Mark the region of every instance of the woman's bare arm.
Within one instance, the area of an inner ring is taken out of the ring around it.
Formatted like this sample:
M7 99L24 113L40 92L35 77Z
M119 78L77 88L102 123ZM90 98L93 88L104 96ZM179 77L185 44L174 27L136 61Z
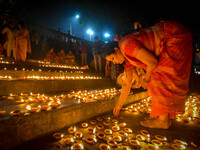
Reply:
M134 69L130 70L126 72L124 72L124 80L122 84L122 89L120 97L118 101L118 104L121 108L126 99L128 94L129 94L132 83L133 78L133 74L134 70L132 70Z
M150 80L151 74L156 67L158 63L158 59L157 58L154 54L150 52L145 48L141 48L138 52L136 56L136 58L142 62L147 65L145 79L147 82Z

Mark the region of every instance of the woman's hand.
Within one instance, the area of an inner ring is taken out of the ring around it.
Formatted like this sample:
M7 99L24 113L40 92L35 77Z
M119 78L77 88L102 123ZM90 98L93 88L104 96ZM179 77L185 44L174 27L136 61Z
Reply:
M144 78L142 83L142 87L145 89L149 88L148 87L148 83L150 82L145 79L147 78Z
M114 116L118 117L116 116L118 116L120 111L122 107L117 105L116 107L115 105L115 109L114 107L113 112Z

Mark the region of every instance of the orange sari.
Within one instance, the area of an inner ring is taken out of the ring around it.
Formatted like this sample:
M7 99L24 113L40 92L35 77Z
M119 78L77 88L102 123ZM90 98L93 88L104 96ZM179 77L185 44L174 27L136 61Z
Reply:
M147 67L143 63L136 59L136 55L140 48L144 47L157 56L158 60L158 64L154 71L152 72L150 81L148 87L148 95L152 97L152 106L151 117L157 118L159 116L164 114L169 113L171 119L175 119L177 113L184 113L185 109L185 100L187 95L189 83L190 72L192 57L192 35L189 29L183 25L177 22L173 21L162 21L149 28L142 30L126 36L119 42L119 46L121 51L127 60L127 64L125 70L129 69L133 66L141 67L145 69Z
M16 50L15 51L15 60L18 61L24 61L26 60L26 56L27 52L31 53L31 47L29 33L27 29L20 29L18 33L17 34L15 45Z

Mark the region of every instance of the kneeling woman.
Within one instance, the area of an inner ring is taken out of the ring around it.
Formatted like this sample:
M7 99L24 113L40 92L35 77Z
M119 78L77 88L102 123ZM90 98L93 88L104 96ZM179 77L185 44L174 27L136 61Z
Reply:
M106 59L115 63L120 64L125 61L125 77L126 77L122 86L122 92L118 101L113 111L114 115L118 116L124 102L130 90L133 76L135 71L133 70L134 66L143 68L146 70L146 74L142 82L144 88L148 88L148 95L152 97L152 109L150 116L154 118L146 121L142 121L141 125L152 128L159 128L168 129L171 124L170 119L175 119L177 114L184 113L185 107L185 100L187 95L188 89L189 80L192 57L192 35L190 29L179 23L175 21L161 21L153 26L133 33L129 34L119 41L118 45L112 50L109 53L106 57Z

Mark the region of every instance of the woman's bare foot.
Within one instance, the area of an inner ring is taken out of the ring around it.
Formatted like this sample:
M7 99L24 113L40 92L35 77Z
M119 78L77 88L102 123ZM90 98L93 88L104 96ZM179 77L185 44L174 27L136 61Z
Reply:
M157 119L152 119L145 121L141 121L140 124L145 127L152 128L167 129L170 127L170 123L167 121L165 121Z
M165 114L161 116L160 115L158 119L150 119L145 121L141 121L140 124L145 127L154 128L164 129L168 129L171 125L171 120L169 119L169 115L167 114Z

